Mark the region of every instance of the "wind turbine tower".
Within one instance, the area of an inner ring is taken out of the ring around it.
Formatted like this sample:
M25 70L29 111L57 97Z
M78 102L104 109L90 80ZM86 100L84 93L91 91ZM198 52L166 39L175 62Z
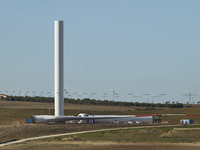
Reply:
M191 93L197 89L196 87L195 89L191 91L185 90L183 87L183 91L184 89L187 93L188 91L189 100L189 104L191 104Z
M55 53L54 60L55 67L54 72L55 76L54 77L54 88L55 96L54 100L55 106L55 116L63 116L64 114L64 92L64 83L63 85L64 77L64 62L63 64L64 54L63 56L64 43L63 26L64 22L59 20L54 22L54 49Z
M113 89L105 88L113 92L113 99L112 99L114 102L115 98L115 92L117 89L118 88L119 88L121 84L115 88L113 91Z

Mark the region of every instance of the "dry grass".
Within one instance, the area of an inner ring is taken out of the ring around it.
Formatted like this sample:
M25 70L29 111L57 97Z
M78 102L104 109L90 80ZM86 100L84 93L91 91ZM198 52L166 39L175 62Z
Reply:
M129 127L133 127L133 125L127 124L53 124L49 125L45 124L32 124L28 125L24 124L25 125L4 125L0 126L0 143L21 139L33 137L35 137L47 135L51 135L65 133L69 133L81 131L86 131L102 129L118 128Z
M13 140L39 136L63 133L98 129L115 128L130 126L136 125L112 124L67 124L63 125L61 124L47 125L43 124L37 125L22 125L26 118L30 118L31 115L44 114L48 114L50 107L52 115L54 112L54 105L51 103L25 102L5 101L0 101L0 142L12 141ZM164 150L168 149L175 150L181 150L200 149L198 143L194 144L195 143L177 144L169 143L169 142L160 144L160 141L151 143L147 142L143 142L137 141L135 144L131 141L126 141L116 142L120 138L116 133L115 140L111 141L109 138L103 141L92 141L89 139L77 136L76 138L81 139L78 141L73 138L65 137L66 139L59 141L52 140L51 142L41 141L32 141L12 146L13 145L0 148L1 149L29 149L33 150L38 149L86 149L97 149L125 149L156 150L160 149ZM90 114L133 114L143 115L144 114L200 114L200 107L182 108L178 109L174 109L144 110L136 111L134 107L112 106L102 106L80 105L65 105L65 115L77 115L82 112ZM182 138L183 139L186 137L182 136L187 133L189 140L198 137L199 131L193 131L190 135L189 131L179 131L175 132L170 130L169 131L156 133L159 138L167 139L174 138L178 140ZM162 117L162 120L171 123L175 124L179 124L179 119L193 119L195 123L200 123L200 117L169 116L167 117ZM146 130L141 130L137 132L135 131L128 132L130 137L131 134L137 138L145 139L147 134L144 131ZM104 138L108 137L113 138L107 131ZM148 134L151 139L151 134L155 132L152 131ZM120 131L120 134L123 135L125 131ZM21 124L17 124L15 121L19 122ZM87 139L88 140L80 141L83 139ZM175 137L178 133L179 137Z
M31 102L13 101L0 101L0 109L15 108L26 108L43 109L54 109L54 103L49 103L35 102ZM70 110L68 109L85 110L89 110L106 111L123 111L134 110L135 108L136 107L128 106L107 106L89 105L84 105L66 104L65 102L64 107L64 109Z
M134 109L137 107L114 106L106 106L84 105L69 105L65 104L65 115L72 115L76 116L80 113L87 113L91 115L93 114L100 115L113 115L111 114L120 115L137 115L158 114L199 114L200 116L200 107L181 108L177 109L163 109L159 108L158 110L145 110L142 107L140 111ZM0 125L11 125L15 122L13 121L17 121L21 124L26 120L24 119L29 118L33 115L48 115L49 113L49 108L51 108L51 114L54 114L54 108L53 110L54 105L51 103L28 102L8 101L0 101ZM162 121L174 124L178 124L181 119L193 119L194 123L198 124L199 122L200 124L200 117L176 116L164 116L166 117L162 117Z
M198 150L200 145L200 144L196 144L188 143L187 144L183 143L178 143L180 144L174 143L129 143L109 142L65 142L61 141L47 142L39 142L32 141L30 142L14 145L8 146L1 148L0 149L3 150L7 149L11 150L20 149L25 149L36 150L40 149L47 150L51 149L52 150L63 149L78 150L76 149L83 150L119 150L123 149L128 150L172 150Z

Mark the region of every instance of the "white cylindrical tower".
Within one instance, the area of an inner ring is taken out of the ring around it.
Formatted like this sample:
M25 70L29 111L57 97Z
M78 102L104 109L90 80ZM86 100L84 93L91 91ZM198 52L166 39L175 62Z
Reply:
M63 26L64 22L62 21L55 21L54 24L54 45L55 55L54 53L55 59L54 57L55 64L54 68L55 67L54 85L55 99L54 97L55 112L55 116L63 116L64 114L64 81L64 73L63 68L64 70L63 59L64 55L63 48L64 43L63 40Z

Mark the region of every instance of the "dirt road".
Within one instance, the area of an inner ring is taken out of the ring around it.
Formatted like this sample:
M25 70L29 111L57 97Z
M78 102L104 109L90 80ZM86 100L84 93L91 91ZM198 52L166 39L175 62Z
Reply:
M43 136L28 138L23 139L9 142L4 143L0 144L0 147L6 146L14 144L18 144L23 142L35 140L46 138L54 137L63 136L72 135L86 133L93 132L97 132L111 130L125 129L136 128L149 128L153 126L140 126L141 127L126 127L122 128L106 129L95 130L87 131L83 131L77 132L67 133L59 134L51 135ZM162 125L162 126L163 127L172 126L178 126L176 125ZM154 126L154 127L162 127L158 126Z

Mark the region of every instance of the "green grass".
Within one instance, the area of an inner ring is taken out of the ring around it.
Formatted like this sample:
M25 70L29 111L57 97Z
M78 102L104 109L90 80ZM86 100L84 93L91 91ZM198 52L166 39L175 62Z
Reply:
M53 138L42 139L42 141L81 141L85 142L87 141L100 142L104 141L104 142L108 141L117 142L131 142L135 143L142 142L163 142L178 143L185 142L187 143L198 142L200 139L199 131L172 131L174 130L172 129L176 127L151 127L149 128L142 128L122 129L112 130L96 132L87 133L74 135L57 137ZM188 126L188 128L200 128L200 126Z
M122 142L135 142L158 141L159 136L163 131L164 130L160 130L152 128L144 128L140 129L133 129L119 130L101 131L103 132L88 133L77 135L76 134L76 138L82 139L84 141L105 141Z

